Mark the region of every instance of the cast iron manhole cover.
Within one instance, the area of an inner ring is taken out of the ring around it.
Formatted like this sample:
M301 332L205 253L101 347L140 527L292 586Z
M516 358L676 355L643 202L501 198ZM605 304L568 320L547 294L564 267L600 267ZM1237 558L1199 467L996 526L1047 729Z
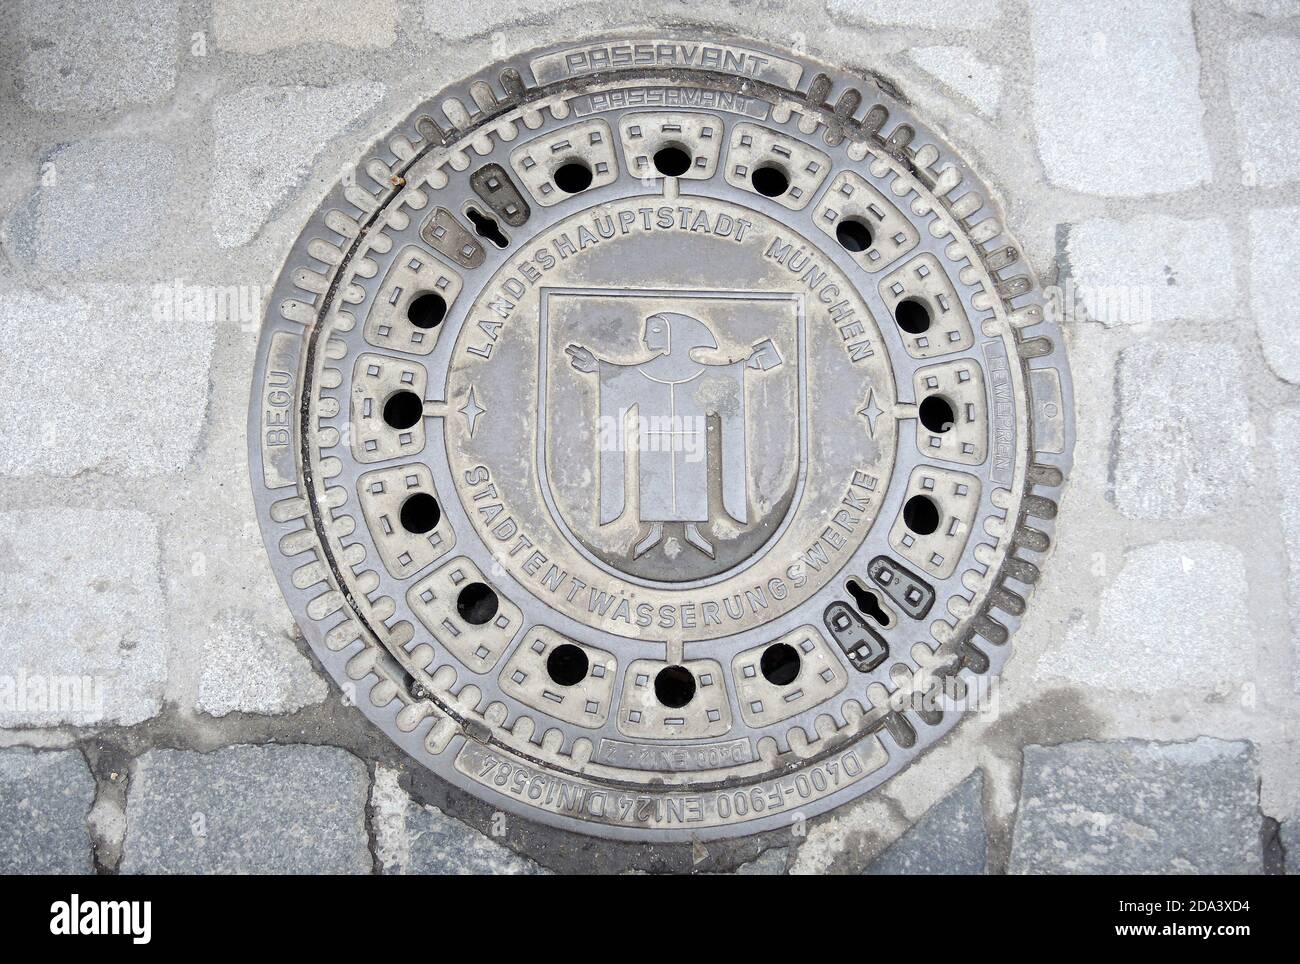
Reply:
M663 840L740 834L785 825L860 796L904 767L957 723L960 702L999 670L1044 555L1072 442L1070 383L1060 334L1044 317L1043 298L966 165L876 85L747 40L608 38L529 54L436 97L376 147L310 220L279 279L261 341L249 428L260 521L281 586L312 647L367 714L416 760L495 806L590 834Z

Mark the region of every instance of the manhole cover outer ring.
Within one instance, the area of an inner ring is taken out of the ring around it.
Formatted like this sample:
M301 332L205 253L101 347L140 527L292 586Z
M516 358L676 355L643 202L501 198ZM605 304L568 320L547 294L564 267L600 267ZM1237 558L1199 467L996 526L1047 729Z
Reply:
M495 745L491 726L459 710L448 694L403 690L400 667L377 646L353 593L369 591L350 568L348 582L335 577L355 562L317 522L335 497L327 476L338 469L316 447L317 401L300 406L304 377L333 349L328 344L311 346L304 335L335 312L364 299L365 292L343 280L364 263L361 253L385 231L376 223L405 187L404 175L428 155L515 127L526 138L528 125L508 118L560 91L623 82L636 72L605 71L538 86L529 65L560 52L662 41L700 44L701 37L662 33L587 39L582 45L557 44L491 67L429 100L373 147L357 167L357 184L335 186L309 220L276 282L256 364L249 418L249 450L257 510L275 574L301 629L324 666L363 710L403 750L460 788L512 813L579 832L615 838L669 841L725 837L787 827L795 813L808 817L831 809L888 780L949 731L961 717L950 711L931 724L909 712L906 717L917 735L912 747L901 746L888 728L874 731L888 761L864 777L805 804L706 827L647 827L579 819L539 808L467 776L450 763L467 744ZM1072 391L1061 332L1044 314L1044 301L1029 271L1001 229L992 230L986 192L959 158L891 96L858 78L752 40L719 36L711 42L797 67L797 81L782 90L777 71L758 69L761 79L702 69L674 70L675 79L708 78L709 86L778 96L830 148L847 134L873 130L894 159L905 159L919 177L936 185L934 211L966 236L977 222L982 263L973 271L999 319L1012 309L1017 317L1018 360L1007 373L1015 388L1015 526L996 537L1000 562L971 613L951 613L973 655L959 673L966 680L996 676L1009 654L1009 642L1051 543L1055 512L1074 443ZM432 702L452 735L446 749L434 755L424 748L434 718L409 726L409 705L422 698ZM286 432L293 440L289 456L267 457L266 432ZM540 753L532 763L542 774L560 773ZM663 69L645 72L648 86L664 80ZM504 755L528 767L529 758L510 749ZM1051 436L1048 444L1032 450L1030 437ZM758 785L738 781L733 787L748 793ZM609 790L639 794L643 784ZM833 759L840 746L810 757ZM924 203L924 191L907 202Z

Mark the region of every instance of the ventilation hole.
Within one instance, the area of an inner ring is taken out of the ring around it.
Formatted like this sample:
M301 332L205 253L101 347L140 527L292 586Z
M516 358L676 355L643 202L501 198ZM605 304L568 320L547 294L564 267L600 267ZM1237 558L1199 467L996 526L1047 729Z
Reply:
M656 169L664 176L679 177L689 171L692 162L690 154L686 151L679 147L670 145L662 148L653 155L653 162Z
M887 627L893 622L888 613L881 605L878 596L872 591L865 588L855 579L849 579L846 584L846 588L860 612L872 619L879 624Z
M385 402L383 410L383 418L386 424L394 429L401 430L410 428L418 423L422 419L424 404L420 396L410 391L403 390L395 393Z
M836 227L836 237L839 243L849 252L857 253L868 249L872 243L872 235L869 227L864 221L854 218L847 218L839 221Z
M654 684L656 696L660 703L671 708L679 708L688 704L693 698L696 688L696 682L692 673L683 666L667 666L656 675Z
M469 206L466 210L466 215L472 223L478 235L488 240L498 248L505 248L509 243L508 239L500 230L496 220Z
M435 292L429 292L420 295L413 299L407 309L408 320L415 326L422 329L431 329L437 327L444 319L447 309L447 304L443 296Z
M587 675L589 668L589 660L584 650L574 644L562 644L553 648L547 659L547 672L555 683L565 686L572 686L582 681Z
M790 184L789 178L783 169L774 165L766 165L755 169L752 173L751 178L752 184L758 193L768 197L778 197L786 193Z
M786 643L775 643L767 648L763 653L760 660L760 669L765 679L775 685L784 686L794 681L799 673L801 661L798 651L792 646Z
M931 322L930 312L922 302L914 299L904 299L898 303L895 309L895 316L897 323L902 330L911 334L921 334L929 329Z
M498 598L496 592L485 583L475 582L467 585L459 591L456 604L458 613L464 621L473 625L483 625L490 621L498 612Z
M939 525L940 517L938 508L933 499L923 495L915 495L905 503L903 511L903 520L907 528L919 535L928 535L934 533Z
M554 174L554 181L558 188L568 194L576 194L586 189L591 185L593 178L592 170L585 163L573 161L561 166Z
M939 395L931 395L923 399L919 407L918 414L922 425L930 431L939 434L946 433L953 428L955 421L955 414L951 404L943 397Z
M423 534L432 531L440 521L441 511L437 501L431 494L421 492L413 494L403 502L400 512L400 522L405 530L414 534Z

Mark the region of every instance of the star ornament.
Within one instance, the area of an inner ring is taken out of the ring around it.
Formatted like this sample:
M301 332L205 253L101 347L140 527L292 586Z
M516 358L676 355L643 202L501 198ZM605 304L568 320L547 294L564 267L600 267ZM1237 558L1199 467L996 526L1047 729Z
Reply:
M471 386L469 390L466 403L457 410L465 419L469 437L473 437L478 418L487 411L477 404L474 388Z
M874 389L869 389L867 401L863 408L859 409L858 414L863 416L867 419L869 424L870 434L874 437L876 422L879 416L883 414L883 410L879 406L876 401L874 395Z

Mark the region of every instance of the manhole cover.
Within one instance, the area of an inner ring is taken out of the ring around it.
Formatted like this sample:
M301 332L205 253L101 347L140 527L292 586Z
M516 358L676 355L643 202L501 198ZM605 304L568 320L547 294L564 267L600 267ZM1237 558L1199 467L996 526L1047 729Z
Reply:
M748 42L697 37L602 39L528 55L437 96L380 144L311 219L280 277L261 341L249 428L260 519L281 586L313 648L368 715L417 761L496 806L570 829L624 838L714 837L783 826L859 796L897 772L949 730L1000 667L1048 543L1072 439L1069 379L1060 334L1044 319L1043 298L965 164L880 88L793 55Z

